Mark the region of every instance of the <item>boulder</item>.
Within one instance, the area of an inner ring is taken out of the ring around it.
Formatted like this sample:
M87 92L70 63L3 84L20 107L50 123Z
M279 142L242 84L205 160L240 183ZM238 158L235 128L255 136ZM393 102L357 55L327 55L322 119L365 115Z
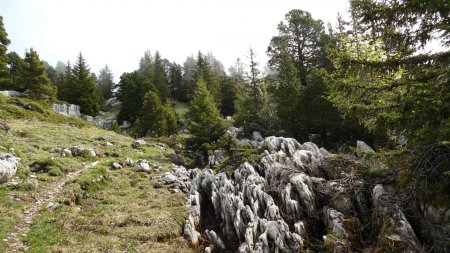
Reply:
M252 136L252 140L255 141L260 142L264 140L262 136L259 132L255 131L253 131Z
M122 169L122 167L119 163L115 162L113 164L112 162L111 169L116 170Z
M91 148L86 148L79 146L74 146L68 149L71 151L72 156L79 156L87 158L88 157L96 157L97 155L95 151Z
M124 162L125 165L129 166L133 166L134 165L134 161L130 158L127 157Z
M14 156L14 155L7 153L0 153L0 183L3 183L7 181L14 176L16 172L19 165L20 158Z
M9 90L2 90L1 92L0 90L0 94L5 95L3 96L14 97L18 97L22 96L22 93L18 92L19 91Z
M133 148L138 148L140 146L145 145L147 144L145 140L135 140L132 145Z
M124 121L123 120L122 125L120 125L121 130L122 129L126 129L132 126L132 124L128 121Z
M53 107L52 107L54 111L66 116L76 118L80 118L81 116L80 107L79 105L69 104L53 104Z
M164 175L161 179L161 181L162 181L166 184L170 184L175 182L179 179L177 177L170 173L168 173Z
M356 149L357 154L374 154L375 152L369 145L362 141L358 140L357 142Z
M143 159L139 159L136 163L133 168L134 171L139 172L144 172L149 173L151 171L150 166L147 160Z

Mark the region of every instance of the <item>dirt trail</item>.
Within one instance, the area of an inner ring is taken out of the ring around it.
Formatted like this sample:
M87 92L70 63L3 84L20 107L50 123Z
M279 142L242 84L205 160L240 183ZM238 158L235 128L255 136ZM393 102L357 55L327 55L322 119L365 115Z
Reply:
M94 162L85 166L81 169L67 174L60 180L49 185L45 188L40 190L33 196L36 200L33 206L23 212L21 220L18 224L15 225L13 231L6 236L4 240L6 245L7 252L24 252L28 249L28 245L24 244L22 240L28 234L33 220L43 203L53 199L60 193L67 181L75 177L82 172L88 169L96 166L98 162Z

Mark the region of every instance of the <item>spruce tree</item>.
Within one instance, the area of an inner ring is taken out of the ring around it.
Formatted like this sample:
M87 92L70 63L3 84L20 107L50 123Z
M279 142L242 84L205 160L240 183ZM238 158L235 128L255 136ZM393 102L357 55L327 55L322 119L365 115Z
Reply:
M8 88L10 85L11 80L10 79L10 73L7 65L8 63L8 57L6 54L7 50L7 46L10 44L10 40L8 39L7 34L4 28L3 22L3 18L4 17L0 16L0 88Z
M148 79L138 72L136 71L131 73L125 73L121 76L120 81L118 85L118 97L122 104L121 108L118 115L118 122L121 123L126 120L133 124L139 115L143 102L144 95L149 91L154 89Z
M102 69L100 71L99 77L97 83L100 96L103 101L107 100L112 97L112 92L114 85L113 76L112 72L109 68L108 65L104 65L106 66Z
M197 84L190 105L190 111L186 114L187 118L187 126L191 136L188 140L188 145L191 149L206 151L209 145L215 143L224 134L226 129L224 121L217 107L212 96L208 90L205 82L201 78Z
M169 135L174 134L177 132L178 128L178 124L176 114L174 109L171 103L169 102L167 102L164 106L164 111L166 123L166 134Z
M80 105L81 109L80 108L81 113L89 115L97 115L100 107L99 102L99 97L95 82L91 74L87 64L81 53L80 53L78 57L77 61L72 70L72 76L73 80L72 84L69 84L69 93L68 102Z
M299 109L299 96L302 88L300 84L300 80L297 75L296 67L292 58L288 52L287 47L283 47L280 54L279 61L279 65L277 79L278 81L274 93L277 104L277 112L284 128L294 137L299 137L299 133L304 131L306 127L302 123L304 119L304 115L301 115L301 111Z
M140 115L136 123L139 133L144 136L148 135L157 136L162 136L167 133L166 110L162 104L158 96L155 92L149 91L144 97Z
M23 70L25 63L23 59L15 52L11 52L7 54L8 58L8 62L11 80L9 87L3 87L6 88L13 89L22 92L26 90L25 84L21 82L21 74Z
M165 103L170 97L170 92L168 78L163 64L163 60L160 55L158 51L156 51L152 70L152 74L151 79L152 83L156 90L158 95L163 103Z
M21 83L25 84L26 86L28 96L39 99L45 99L51 101L56 100L56 89L51 83L49 79L46 75L45 68L36 51L32 49L27 51L24 59L24 63L20 77Z

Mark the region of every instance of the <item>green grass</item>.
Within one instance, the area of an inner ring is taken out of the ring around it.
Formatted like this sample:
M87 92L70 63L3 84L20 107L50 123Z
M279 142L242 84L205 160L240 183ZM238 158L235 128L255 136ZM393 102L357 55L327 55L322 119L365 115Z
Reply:
M177 101L173 101L173 103L174 109L177 115L177 116L181 117L185 116L183 115L189 111L189 107L188 103L181 102Z
M170 194L166 188L157 189L153 187L157 181L150 180L148 174L136 173L129 167L114 172L109 169L111 163L124 161L126 157L136 159L147 159L150 163L162 165L163 170L160 174L171 169L170 161L164 155L174 150L162 150L153 146L157 139L145 139L149 143L136 149L131 147L133 139L113 132L99 129L81 119L72 119L52 112L49 105L24 98L11 98L0 95L0 117L10 130L0 132L0 152L10 152L21 158L20 165L16 174L17 180L32 181L34 186L24 183L13 186L0 185L0 238L4 238L20 220L22 212L32 206L33 202L32 196L50 184L59 180L69 172L75 171L94 161L98 161L97 167L88 169L67 183L57 200L61 205L54 210L47 209L45 202L34 220L26 240L30 246L29 252L193 252L181 236L183 223L187 214L185 197L181 194ZM64 157L49 151L56 147L65 148L80 145L87 148L93 148L102 158ZM0 252L6 252L5 242L0 239ZM105 146L106 141L111 142L114 146ZM34 173L37 178L31 178Z

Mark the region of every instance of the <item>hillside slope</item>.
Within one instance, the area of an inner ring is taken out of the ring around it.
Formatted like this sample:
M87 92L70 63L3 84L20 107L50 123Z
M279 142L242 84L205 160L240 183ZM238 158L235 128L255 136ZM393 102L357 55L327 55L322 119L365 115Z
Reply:
M172 166L165 155L174 152L169 148L156 144L155 140L146 140L147 144L132 147L134 139L108 131L99 129L82 120L68 118L53 112L46 104L37 103L27 99L0 96L0 153L10 153L21 159L16 176L0 186L0 252L188 252L192 251L181 236L182 225L186 217L185 197L180 193L171 194L167 189L161 187L154 177L170 170ZM128 157L133 160L146 159L152 169L149 173L135 172L132 166L127 166L124 162ZM96 156L92 156L90 152L71 152L75 155L65 155L68 147L73 151L91 147ZM110 165L115 162L122 164L122 169L112 170Z

